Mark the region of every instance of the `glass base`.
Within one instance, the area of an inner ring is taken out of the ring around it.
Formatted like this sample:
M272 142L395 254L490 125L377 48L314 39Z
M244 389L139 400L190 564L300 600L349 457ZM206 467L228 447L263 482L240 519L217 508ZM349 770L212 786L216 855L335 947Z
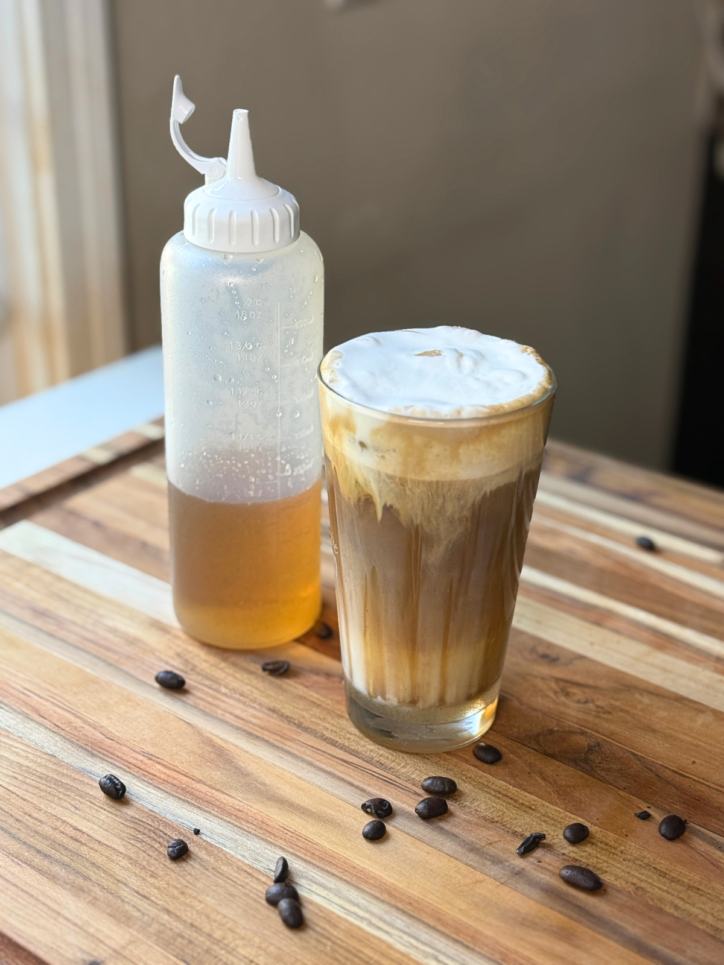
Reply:
M391 749L411 753L440 753L460 748L475 742L490 728L494 720L498 701L497 690L486 699L482 698L458 708L448 707L429 710L388 705L363 695L346 680L347 709L350 720L368 738Z

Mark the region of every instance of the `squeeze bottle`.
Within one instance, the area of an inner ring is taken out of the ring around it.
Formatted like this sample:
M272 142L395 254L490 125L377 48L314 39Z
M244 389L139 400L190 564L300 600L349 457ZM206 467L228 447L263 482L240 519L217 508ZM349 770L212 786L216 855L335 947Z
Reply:
M184 204L184 228L167 242L160 262L172 583L175 612L184 630L201 641L227 648L248 649L286 643L312 627L320 612L320 537L322 449L315 373L322 354L323 308L323 261L318 247L299 227L299 209L294 196L256 175L246 109L233 111L228 159L199 157L187 147L179 128L195 109L175 77L170 123L172 140L183 157L205 177L205 184L189 194Z

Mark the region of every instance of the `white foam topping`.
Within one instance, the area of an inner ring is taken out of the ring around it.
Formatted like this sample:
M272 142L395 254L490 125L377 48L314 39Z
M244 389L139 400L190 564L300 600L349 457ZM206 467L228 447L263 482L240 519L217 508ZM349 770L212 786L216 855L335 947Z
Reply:
M344 343L328 353L322 364L323 379L338 393L348 400L380 411L435 418L456 418L469 417L495 410L516 408L545 394L551 383L550 371L532 349L514 342L461 327L440 326L426 329L411 329L365 335Z

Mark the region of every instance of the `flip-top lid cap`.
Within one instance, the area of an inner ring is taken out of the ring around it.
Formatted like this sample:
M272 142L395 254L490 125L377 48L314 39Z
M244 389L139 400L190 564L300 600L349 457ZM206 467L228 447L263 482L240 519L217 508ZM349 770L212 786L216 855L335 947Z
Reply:
M229 252L259 252L282 248L296 241L299 236L299 208L295 198L290 193L258 176L255 170L247 110L237 109L233 113L228 159L202 157L191 151L182 137L179 126L191 116L195 106L183 93L181 78L177 75L174 81L170 126L173 143L188 163L205 176L205 185L188 194L184 206L184 234L189 242L208 249Z

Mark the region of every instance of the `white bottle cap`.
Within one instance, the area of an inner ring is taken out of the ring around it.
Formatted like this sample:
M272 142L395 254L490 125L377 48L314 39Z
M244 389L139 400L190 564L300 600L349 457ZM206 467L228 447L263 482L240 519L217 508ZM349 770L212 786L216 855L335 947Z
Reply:
M180 133L180 125L190 117L195 106L183 93L181 78L177 75L174 81L170 126L172 141L185 160L205 176L206 184L187 195L184 206L184 235L189 242L204 248L227 252L261 252L288 246L299 238L299 208L294 196L256 174L249 128L248 111L237 109L233 113L228 160L203 158L189 149Z

